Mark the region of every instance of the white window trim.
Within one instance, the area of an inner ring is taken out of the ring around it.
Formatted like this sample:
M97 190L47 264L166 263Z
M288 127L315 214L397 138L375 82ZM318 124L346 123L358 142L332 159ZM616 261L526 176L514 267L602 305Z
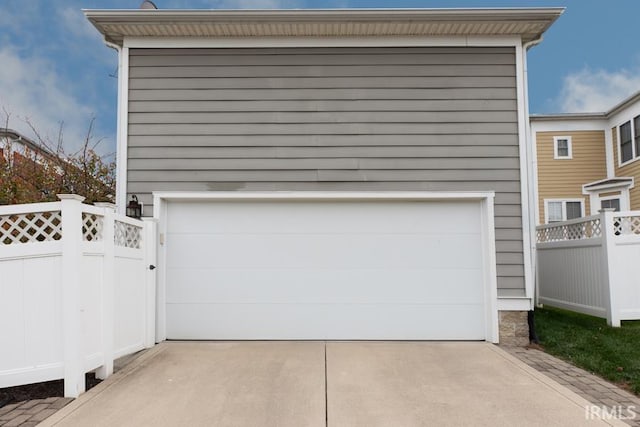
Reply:
M566 221L566 202L581 202L581 216L584 217L585 215L585 198L560 198L558 199L544 199L544 208L545 224L549 224L549 203L556 202L563 202L562 207L562 217L563 217L562 221Z
M619 184L615 184L603 185L596 188L592 188L588 190L583 187L583 194L588 195L590 202L590 215L595 215L599 213L600 207L600 202L601 198L599 194L620 191L620 196L608 196L614 198L619 197L621 200L621 211L630 210L630 189L634 188L635 184L635 181L633 177L623 177L631 180L631 183ZM601 199L605 199L608 197L604 197Z
M590 206L590 214L595 215L599 213L601 206L601 200L613 199L616 198L620 199L620 210L625 211L630 210L630 199L629 188L619 189L620 194L615 196L600 197L600 193L604 192L619 191L617 190L608 190L597 192L589 192Z
M635 142L635 138L636 132L640 132L640 130L635 129L634 118L638 116L633 116L626 120L624 120L617 125L615 127L617 135L618 167L622 167L631 164L636 161L640 160L640 153L636 152ZM622 161L621 136L620 130L621 126L628 122L630 123L631 133L631 138L632 158L624 162Z
M599 198L600 202L599 206L602 208L601 205L602 201L615 200L619 200L620 207L620 211L626 210L628 209L623 209L624 205L624 195L621 193L622 194L609 196Z
M565 160L573 159L572 158L572 140L571 136L555 136L553 137L554 141L554 159ZM561 140L567 140L568 155L566 156L560 156L558 153L558 142Z

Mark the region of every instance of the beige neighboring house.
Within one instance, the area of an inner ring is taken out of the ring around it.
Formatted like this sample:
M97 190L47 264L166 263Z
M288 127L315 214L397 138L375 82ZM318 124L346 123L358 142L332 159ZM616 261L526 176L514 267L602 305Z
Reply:
M534 180L537 225L595 214L602 208L613 208L617 210L640 210L640 187L634 186L640 175L640 91L604 113L534 115L530 117L536 175Z

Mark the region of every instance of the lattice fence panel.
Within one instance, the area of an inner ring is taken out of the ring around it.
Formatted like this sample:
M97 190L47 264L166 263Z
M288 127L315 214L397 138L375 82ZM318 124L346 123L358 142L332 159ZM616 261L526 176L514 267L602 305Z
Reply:
M104 218L103 216L82 212L82 232L84 241L97 242L103 240Z
M7 215L0 216L0 244L6 245L60 240L62 236L61 215L61 211L51 211L49 212L38 212L21 214Z
M615 235L640 235L640 216L614 216L614 231Z
M541 228L537 230L537 242L541 243L570 240L577 240L601 237L602 233L600 218L594 218L585 221L571 224L561 224L554 226Z
M141 227L136 226L119 221L115 221L115 242L116 246L131 248L136 249L141 249L142 231Z

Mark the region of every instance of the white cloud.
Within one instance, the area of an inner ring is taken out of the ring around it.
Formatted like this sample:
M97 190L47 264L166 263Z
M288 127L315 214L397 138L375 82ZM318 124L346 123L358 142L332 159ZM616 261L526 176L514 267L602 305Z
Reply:
M7 46L0 48L0 105L10 113L8 126L30 137L34 137L27 120L38 130L42 137L56 142L60 123L64 121L64 138L66 151L78 150L83 142L89 122L94 113L93 109L73 96L70 89L73 82L67 81L55 72L53 64L44 58L30 57L22 57L14 50ZM6 126L3 117L1 126Z
M630 95L640 90L640 66L633 70L610 71L585 67L581 70L565 77L562 90L556 105L560 105L564 112L605 112Z
M74 36L85 43L89 40L93 40L101 43L101 38L100 34L91 24L88 19L86 19L82 11L74 7L67 7L58 11L60 19L60 23L66 31L70 32Z

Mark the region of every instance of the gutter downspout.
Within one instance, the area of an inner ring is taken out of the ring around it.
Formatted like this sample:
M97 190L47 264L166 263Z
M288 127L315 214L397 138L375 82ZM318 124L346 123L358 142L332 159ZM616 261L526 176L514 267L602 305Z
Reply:
M525 82L524 87L525 102L524 104L527 130L526 131L527 152L528 160L528 183L529 212L525 213L529 216L531 261L533 278L534 294L532 301L531 308L528 314L529 337L529 341L533 343L539 342L535 329L534 314L534 308L538 305L539 295L539 289L537 281L536 224L536 213L539 209L538 196L537 147L534 151L531 129L529 106L528 77L528 72L527 53L529 49L537 45L543 41L542 34L539 38L523 44L522 54L522 58L524 77Z

